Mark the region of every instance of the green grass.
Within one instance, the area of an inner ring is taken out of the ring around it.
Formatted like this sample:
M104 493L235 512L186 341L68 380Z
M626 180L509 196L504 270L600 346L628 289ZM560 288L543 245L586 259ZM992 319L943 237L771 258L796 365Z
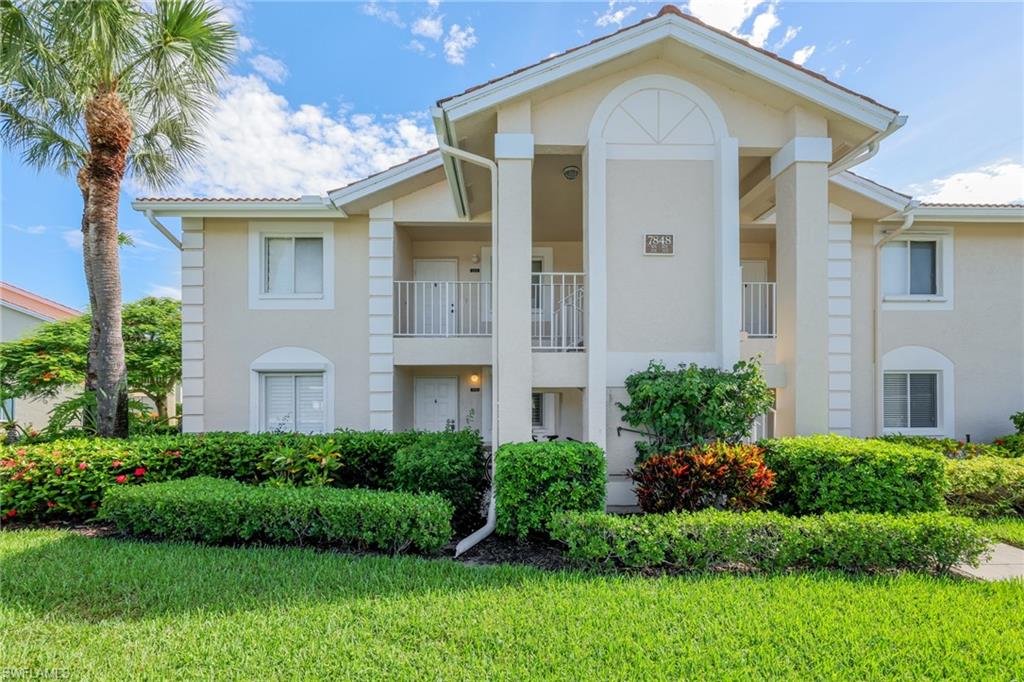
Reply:
M66 669L72 679L469 679L937 679L1019 679L1024 671L1024 587L1019 583L988 584L915 575L869 578L814 574L770 577L706 576L687 578L604 577L573 573L544 573L521 567L473 567L446 560L350 556L295 549L236 549L84 538L64 531L0 532L0 649L5 669Z
M1020 517L1007 517L1007 518L984 520L977 520L978 525L981 526L985 533L994 539L1024 548L1024 518Z

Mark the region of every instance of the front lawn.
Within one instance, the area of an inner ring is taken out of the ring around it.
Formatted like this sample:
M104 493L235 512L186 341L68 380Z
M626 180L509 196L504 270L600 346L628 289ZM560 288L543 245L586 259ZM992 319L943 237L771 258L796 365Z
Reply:
M988 519L980 519L975 522L983 529L984 534L993 539L1024 548L1024 518L1020 517L1004 517L1006 518Z
M258 678L537 679L957 678L1006 679L1024 669L1024 587L1019 583L987 584L917 575L871 578L818 574L770 577L716 576L642 578L542 572L524 567L476 567L445 560L353 556L285 548L237 549L86 538L60 530L0 531L0 629L5 670L64 669L74 679Z

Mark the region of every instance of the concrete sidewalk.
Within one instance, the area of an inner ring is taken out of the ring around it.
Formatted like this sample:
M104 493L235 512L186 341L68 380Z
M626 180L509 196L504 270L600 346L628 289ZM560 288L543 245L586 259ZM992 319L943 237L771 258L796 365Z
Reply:
M991 581L1017 579L1024 579L1024 549L1001 543L995 543L990 550L990 555L976 568L964 565L955 566L954 571L962 575L980 580Z

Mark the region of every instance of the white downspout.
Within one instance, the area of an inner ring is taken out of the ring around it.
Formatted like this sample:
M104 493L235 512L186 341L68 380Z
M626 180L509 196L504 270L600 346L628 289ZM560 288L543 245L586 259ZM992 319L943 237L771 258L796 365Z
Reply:
M499 326L500 308L495 284L498 280L499 263L498 210L498 168L495 162L484 157L470 153L439 141L439 148L442 154L451 156L489 170L491 181L491 251L492 255L491 272L492 281L491 292L491 319L492 323L491 346L492 368L491 374L492 418L492 427L491 488L486 521L482 527L460 541L456 546L455 555L457 557L472 548L491 534L496 526L496 505L494 485L496 442L499 431L500 407L498 388L498 373L493 368L498 358Z
M881 141L896 132L904 126L908 117L904 115L897 115L884 130L875 134L864 143L851 151L829 166L829 175L834 176L854 166L864 162L875 156L879 150Z
M880 359L881 337L882 282L881 263L882 248L888 243L911 228L914 222L914 211L919 206L919 201L911 201L895 215L904 215L904 221L897 229L882 236L875 245L875 259L874 267L875 271L874 302L874 340L873 355L875 375L874 396L875 418L875 435L882 435L883 430L882 405L881 391L882 393L883 375Z
M182 243L174 234L155 217L152 209L146 209L144 213L150 223L170 241L179 251L182 250Z

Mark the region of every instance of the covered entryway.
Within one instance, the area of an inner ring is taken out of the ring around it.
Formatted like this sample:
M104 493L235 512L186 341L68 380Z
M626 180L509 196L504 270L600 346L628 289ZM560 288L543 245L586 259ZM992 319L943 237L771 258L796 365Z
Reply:
M458 377L414 377L414 429L425 431L443 431L450 427L458 429Z

